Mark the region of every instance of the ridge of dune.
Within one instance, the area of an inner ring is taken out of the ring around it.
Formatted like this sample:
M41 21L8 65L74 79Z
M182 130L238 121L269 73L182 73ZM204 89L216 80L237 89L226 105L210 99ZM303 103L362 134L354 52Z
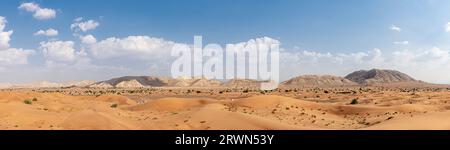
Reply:
M106 130L117 129L115 130L131 129L129 125L124 124L123 122L118 119L113 118L102 113L97 112L90 110L82 110L73 113L66 118L65 119L60 125L63 129L75 130Z
M274 107L283 104L290 105L288 104L293 104L306 106L323 107L327 107L327 105L325 104L320 104L312 102L300 100L298 99L287 97L275 95L257 95L259 96L254 96L246 98L239 99L233 102L234 105L244 106L246 107L261 108Z
M106 95L101 95L95 98L94 100L96 101L109 102L121 105L132 105L136 104L136 101L134 101L124 96L119 95L105 94Z
M259 116L250 115L237 112L226 111L223 105L219 104L208 104L196 112L192 114L191 122L205 122L195 128L201 128L201 126L207 129L214 127L214 129L225 130L269 130L283 130L304 129L315 129L311 127L303 127L290 125L281 123L274 120L270 120Z
M133 106L128 109L135 111L150 110L174 111L177 110L188 109L190 108L202 106L209 103L213 103L213 102L206 100L199 99L181 98L167 97L169 98L163 98L155 100L153 100L144 104Z
M442 112L437 112L426 114L421 115L413 118L409 117L395 118L391 120L375 125L365 128L362 129L367 130L450 130L450 111L446 111Z

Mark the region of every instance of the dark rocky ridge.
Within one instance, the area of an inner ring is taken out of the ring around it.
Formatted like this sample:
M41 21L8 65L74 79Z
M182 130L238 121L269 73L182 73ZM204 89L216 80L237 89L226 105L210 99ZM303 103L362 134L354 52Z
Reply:
M304 75L302 76L296 77L288 80L281 83L281 87L290 88L312 87L334 87L353 86L358 85L358 84L342 77L327 75L320 76L316 75Z
M346 76L344 77L347 79L360 84L365 85L377 84L396 83L402 83L400 82L407 83L422 83L424 82L415 79L401 72L394 70L389 70L373 69L371 70L362 70L353 72Z

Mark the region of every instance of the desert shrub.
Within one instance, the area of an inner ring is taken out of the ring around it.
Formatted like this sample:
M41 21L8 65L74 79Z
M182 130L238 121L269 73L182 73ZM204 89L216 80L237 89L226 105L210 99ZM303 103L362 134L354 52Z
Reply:
M32 101L28 99L24 100L24 103L27 104L31 105L32 103Z
M118 106L118 104L113 104L109 107L113 108L117 108Z
M37 98L33 98L32 101L37 101Z
M357 104L358 104L358 99L356 98L352 100L350 104L354 105Z

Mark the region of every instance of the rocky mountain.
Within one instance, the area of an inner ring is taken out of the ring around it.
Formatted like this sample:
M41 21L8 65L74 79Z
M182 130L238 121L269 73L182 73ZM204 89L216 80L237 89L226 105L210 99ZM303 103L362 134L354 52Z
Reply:
M415 79L401 72L394 70L389 70L373 69L371 70L362 70L353 72L346 76L345 78L354 82L364 85L382 84L401 83L425 83L423 82Z
M223 82L216 80L212 80L204 78L178 77L180 78L143 76L126 76L98 82L88 80L80 81L74 81L63 83L58 83L45 81L23 84L14 84L6 83L0 84L0 88L50 88L73 87L109 88L132 88L155 87L213 87L234 88L241 89L245 88L252 89L256 89L261 88L261 84L268 81L263 81L247 79L233 79ZM448 85L429 84L415 79L401 72L392 70L371 69L373 70L364 70L356 71L344 77L346 78L336 76L326 75L321 76L315 75L305 75L296 77L280 83L279 88L308 88L319 87L323 88L332 87L363 86L381 86L404 87L420 87L424 86L429 87L439 87L443 86L448 87Z
M288 88L292 88L313 87L334 87L351 86L355 86L359 84L349 80L342 77L327 75L320 76L316 75L304 75L302 76L296 77L288 80L281 83L280 87Z
M99 88L110 88L114 87L119 88L129 88L150 87L212 87L219 86L222 82L215 80L211 80L203 78L185 78L187 77L179 78L162 77L142 76L126 76L124 77L114 78L109 80L103 81L91 85L88 87Z

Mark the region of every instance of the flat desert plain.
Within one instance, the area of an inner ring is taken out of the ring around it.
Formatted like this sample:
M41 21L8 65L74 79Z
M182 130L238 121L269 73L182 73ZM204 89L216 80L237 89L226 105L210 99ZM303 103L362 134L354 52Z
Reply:
M385 130L398 129L402 130L417 129L435 130L439 129L450 130L450 90L446 88L414 88L410 89L366 87L356 88L308 88L286 90L280 89L268 91L252 90L234 90L219 88L151 88L117 89L64 88L42 89L12 89L0 91L0 129L7 130L19 130L23 129L40 130L81 130L85 129L102 130L120 129L129 130L249 130L370 130Z

